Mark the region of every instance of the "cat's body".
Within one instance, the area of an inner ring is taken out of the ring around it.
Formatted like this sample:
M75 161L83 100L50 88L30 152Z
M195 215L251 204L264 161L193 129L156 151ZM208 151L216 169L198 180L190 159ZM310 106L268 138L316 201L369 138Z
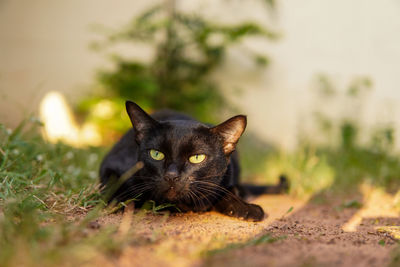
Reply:
M121 183L113 193L111 198L121 202L136 197L138 206L149 200L153 200L158 204L172 204L181 211L207 211L213 209L230 216L258 221L264 219L264 213L261 207L246 202L242 199L246 194L246 189L253 191L278 193L286 189L286 181L282 180L278 186L264 187L247 187L239 184L239 177L240 171L235 146L246 126L246 117L239 115L217 126L213 127L203 124L185 115L170 111L157 112L150 117L138 106L132 102L127 101L127 111L134 127L124 135L103 160L100 170L101 184L111 189L111 184ZM122 183L120 179L139 162L143 162L143 167Z

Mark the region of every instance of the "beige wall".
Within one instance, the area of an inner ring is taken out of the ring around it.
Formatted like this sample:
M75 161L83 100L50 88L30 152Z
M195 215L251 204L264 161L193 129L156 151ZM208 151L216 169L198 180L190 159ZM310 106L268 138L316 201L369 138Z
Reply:
M119 0L115 1L97 0L68 0L64 1L42 0L0 0L0 121L12 126L16 124L20 119L36 109L40 100L45 93L52 90L60 91L66 94L69 99L73 101L79 96L88 92L96 68L103 66L108 62L103 56L94 52L89 49L89 43L100 36L91 28L97 24L113 27L126 23L137 12L145 6L146 1Z
M315 103L311 97L310 90L314 83L315 75L319 73L323 73L333 77L339 88L345 88L352 78L358 76L369 76L374 84L374 89L362 108L350 107L340 102L327 107L333 109L333 113L342 113L346 110L350 110L352 116L358 117L364 122L369 125L377 122L382 123L393 121L400 124L400 111L398 107L400 103L400 34L400 2L395 0L339 0L335 1L323 0L311 0L303 1L288 0L280 2L278 17L280 27L284 35L281 41L267 48L274 60L270 69L267 70L263 79L249 87L260 88L246 95L244 100L246 109L257 124L266 125L257 130L262 136L279 139L282 144L292 146L295 142L298 131L303 125Z
M339 88L343 88L351 78L361 75L370 77L374 83L374 91L366 101L364 107L353 114L368 122L400 121L400 89L400 8L400 2L396 0L303 0L278 0L277 12L266 21L263 10L251 7L258 1L246 1L245 8L242 1L230 1L233 5L232 9L224 19L234 21L250 16L263 22L267 21L280 30L283 36L280 41L274 43L250 42L245 44L268 53L272 59L271 66L265 70L256 70L241 54L240 49L231 51L227 65L216 76L223 81L226 91L239 87L245 89L245 94L235 100L249 116L249 127L266 140L272 140L286 147L293 147L299 132L304 126L316 104L310 93L316 73L328 74L337 81ZM97 23L115 27L128 21L134 13L143 8L145 1L119 0L115 1L99 0L69 0L65 1L43 0L0 0L0 121L12 125L25 114L35 109L38 102L45 92L55 89L64 92L72 101L86 92L92 81L95 69L106 64L105 58L89 50L87 44L99 36L90 30L90 25ZM219 18L219 14L224 5L209 1L201 1L200 7L209 17ZM341 113L345 107L340 103L330 106L334 113ZM189 9L196 5L191 1L180 1L184 7Z

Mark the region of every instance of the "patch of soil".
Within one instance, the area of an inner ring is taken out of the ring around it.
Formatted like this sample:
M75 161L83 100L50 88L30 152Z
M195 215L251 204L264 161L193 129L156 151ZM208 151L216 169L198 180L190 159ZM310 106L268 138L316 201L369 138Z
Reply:
M358 209L352 209L336 210L334 205L327 205L307 204L307 206L287 217L273 222L266 228L265 232L277 237L285 236L285 239L274 243L249 247L213 257L205 261L207 266L219 266L223 264L229 266L343 266L386 266L391 260L391 251L398 243L385 233L379 233L376 229L376 225L400 225L400 218L374 218L363 220L356 232L343 232L342 227Z
M130 220L131 230L124 234L134 235L134 241L124 249L118 259L104 259L92 265L113 266L262 266L294 266L313 265L332 266L382 266L390 262L390 254L396 243L387 234L376 232L377 221L382 225L400 225L400 218L379 218L364 220L355 232L343 232L342 227L358 209L351 208L339 210L334 208L337 204L313 204L282 195L278 196L263 196L253 201L263 207L270 217L261 222L248 222L232 218L213 212L198 214L193 213L170 215L160 215L136 213ZM277 237L279 241L267 244L263 244L225 251L208 257L206 251L223 248L232 243L242 243L265 234ZM122 225L123 214L113 214L97 220L96 227L100 227L111 224Z

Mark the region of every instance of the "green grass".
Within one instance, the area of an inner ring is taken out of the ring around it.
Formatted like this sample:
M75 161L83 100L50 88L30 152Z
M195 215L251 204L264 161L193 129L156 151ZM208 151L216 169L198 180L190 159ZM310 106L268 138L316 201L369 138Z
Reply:
M0 125L0 266L66 266L86 264L103 257L116 258L124 247L133 242L147 244L148 242L130 232L125 235L120 235L118 225L104 225L99 229L92 229L91 224L99 217L115 210L118 206L105 209L106 203L100 193L98 173L100 163L107 149L90 147L83 149L78 149L61 143L53 144L46 142L40 135L40 123L36 120L26 120L18 127L12 131ZM147 207L149 212L157 213L172 205L164 205L158 206L153 202ZM138 213L137 218L143 217Z
M112 235L115 229L108 227L88 234L87 226L90 221L100 214L99 209L93 209L97 206L103 205L98 190L98 165L105 150L96 148L78 149L61 144L51 144L44 141L38 133L40 126L37 121L27 120L16 129L12 131L0 125L0 266L35 266L60 265L68 261L68 265L85 261L93 255L93 251L107 253L116 253L121 244L117 244ZM72 215L76 216L82 220L67 219Z
M32 202L42 210L65 211L63 206L87 208L99 203L97 186L99 161L103 153L101 149L92 148L84 149L77 149L61 144L50 144L44 141L38 133L38 122L24 122L14 131L5 129L4 126L0 125L1 162L0 167L1 184L0 191L1 202L15 200Z

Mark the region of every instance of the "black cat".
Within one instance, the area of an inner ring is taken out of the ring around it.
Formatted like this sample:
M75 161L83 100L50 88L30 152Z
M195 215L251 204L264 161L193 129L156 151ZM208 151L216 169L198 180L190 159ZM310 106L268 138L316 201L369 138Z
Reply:
M157 112L150 116L134 103L127 100L126 108L133 126L112 149L104 159L100 168L101 183L107 189L119 183L118 189L113 191L111 200L124 201L134 198L139 199L135 204L139 206L149 200L153 200L158 204L170 203L181 211L207 211L213 209L229 216L243 218L247 220L259 221L264 218L264 211L260 206L247 203L242 198L249 194L279 193L287 189L286 179L282 177L279 185L273 186L247 186L239 184L239 165L235 147L246 126L246 117L242 115L236 116L214 127L199 122L185 115L171 111L163 111ZM128 173L138 162L142 162L142 168L133 174Z

